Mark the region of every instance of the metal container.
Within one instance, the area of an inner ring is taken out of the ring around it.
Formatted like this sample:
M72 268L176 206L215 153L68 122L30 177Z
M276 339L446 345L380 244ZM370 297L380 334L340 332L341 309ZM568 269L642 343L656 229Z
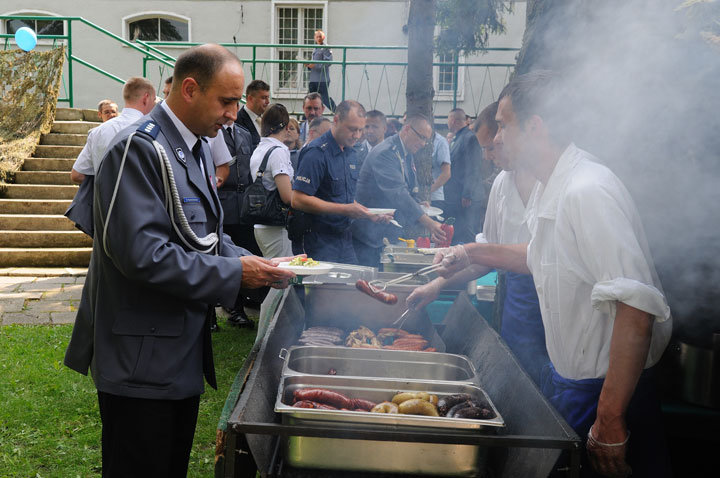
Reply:
M423 431L429 433L441 429L464 433L491 433L505 425L502 418L483 390L471 384L462 384L355 378L331 376L285 376L282 381L276 398L275 411L281 414L283 423L294 425L322 424L328 426L346 427L355 425L363 429L391 428L398 430ZM289 436L286 440L285 455L287 463L294 467L305 468L334 469L414 474L465 476L476 476L483 469L487 449L472 445L430 444L418 443ZM476 420L332 410L303 409L290 406L294 390L307 387L320 387L339 392L351 398L362 398L377 402L390 400L395 393L402 391L423 391L440 395L459 393L468 393L489 403L496 415L493 420Z
M390 350L362 349L338 347L296 346L282 352L280 356L285 360L282 376L297 374L326 375L330 369L334 369L337 376L371 377L431 381L444 381L471 382L475 376L475 368L466 357L453 354Z
M680 342L680 360L682 387L682 398L691 403L712 408L720 408L720 332L712 335L712 346L708 347L684 342Z
M480 285L475 285L474 281L470 283L475 286L475 295L477 300L480 301L493 302L495 298L496 290L496 286Z
M381 260L381 265L383 272L394 272L405 273L414 272L433 263L434 255L426 254L422 254L418 252L395 252L393 253L383 253ZM430 280L438 276L435 274L430 274L427 276Z

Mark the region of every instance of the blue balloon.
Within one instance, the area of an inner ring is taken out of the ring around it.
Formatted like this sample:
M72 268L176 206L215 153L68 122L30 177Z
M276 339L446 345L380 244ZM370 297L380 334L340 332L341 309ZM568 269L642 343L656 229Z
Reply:
M30 51L36 47L37 43L37 37L34 31L28 27L21 27L16 31L15 36L15 40L18 47L25 51Z

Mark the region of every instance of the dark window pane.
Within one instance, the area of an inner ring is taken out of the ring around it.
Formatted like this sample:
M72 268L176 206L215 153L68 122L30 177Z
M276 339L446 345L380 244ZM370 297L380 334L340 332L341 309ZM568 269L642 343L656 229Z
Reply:
M46 21L37 21L37 28L36 33L46 35L64 35L63 21L59 20L52 20Z
M145 41L156 41L159 39L158 30L158 18L147 18L149 19L138 20L129 23L129 31L130 41L140 40Z
M15 34L18 29L22 27L28 27L34 30L35 24L34 26L34 21L26 20L20 20L14 19L12 20L7 20L6 26L6 30L8 34Z
M160 35L161 41L188 41L189 38L188 33L188 24L184 21L172 19L160 19Z

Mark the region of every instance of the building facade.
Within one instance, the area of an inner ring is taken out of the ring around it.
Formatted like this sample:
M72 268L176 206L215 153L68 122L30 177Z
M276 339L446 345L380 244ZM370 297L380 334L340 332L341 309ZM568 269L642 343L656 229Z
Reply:
M330 95L337 101L343 98L357 99L369 109L378 109L390 115L402 115L405 110L405 81L407 54L407 37L408 0L141 0L34 0L30 9L27 1L3 0L0 15L28 15L80 17L103 29L128 41L145 40L169 56L176 57L193 42L213 42L237 45L229 46L244 62L247 79L258 78L270 83L273 101L283 103L292 111L300 111L301 100L307 91L307 69L302 62L311 55L314 30L326 31L328 44L333 46L334 61L345 62L330 67ZM436 96L435 115L444 116L455 104L473 116L495 99L511 74L525 26L525 1L512 3L512 13L504 15L507 33L490 37L489 47L510 50L490 51L477 55L435 58L439 62L456 63L433 67ZM145 74L161 92L163 80L173 72L170 68L113 38L91 26L78 21L36 21L2 20L0 24L0 33L11 33L25 24L40 33L71 36L72 56L122 79ZM69 98L71 83L74 107L93 108L103 97L121 101L121 84L74 60L71 79L66 61L61 98ZM38 48L50 48L54 40L40 40ZM14 47L10 39L4 47ZM309 45L305 49L290 45ZM396 47L389 49L376 49L384 46Z

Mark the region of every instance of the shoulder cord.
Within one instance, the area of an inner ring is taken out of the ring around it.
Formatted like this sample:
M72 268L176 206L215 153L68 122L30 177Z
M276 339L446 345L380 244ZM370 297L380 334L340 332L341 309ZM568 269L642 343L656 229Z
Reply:
M214 255L218 254L217 246L219 242L219 222L215 231L202 238L198 237L190 227L181 205L171 165L163 146L154 139L153 144L158 156L165 195L165 206L170 216L172 226L180 239L189 249L201 253L209 253L214 250ZM107 245L107 230L117 194L131 140L136 133L134 131L128 138L121 162L117 178L106 217L103 232L103 246L105 253L109 256ZM190 240L200 245L199 249L186 240L184 236L188 236ZM175 219L176 213L182 231L178 229Z

